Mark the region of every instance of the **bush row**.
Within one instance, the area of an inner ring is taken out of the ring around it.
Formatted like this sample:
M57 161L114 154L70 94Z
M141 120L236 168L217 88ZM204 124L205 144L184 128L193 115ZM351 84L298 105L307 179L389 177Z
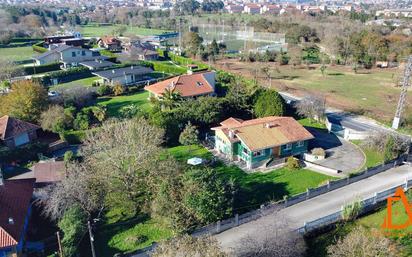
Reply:
M57 79L59 83L63 83L85 78L92 76L91 72L88 68L84 67L77 67L66 70L53 71L42 77L38 78L34 78L33 80L36 80L42 84L46 86L48 86L52 84L52 79Z
M40 66L32 67L24 67L23 70L26 75L31 75L37 73L41 73L53 71L56 71L60 69L60 64L58 63L49 63L51 64L38 65Z
M33 50L34 51L39 53L43 53L48 51L47 49L43 47L43 42L39 42L37 43L32 46Z

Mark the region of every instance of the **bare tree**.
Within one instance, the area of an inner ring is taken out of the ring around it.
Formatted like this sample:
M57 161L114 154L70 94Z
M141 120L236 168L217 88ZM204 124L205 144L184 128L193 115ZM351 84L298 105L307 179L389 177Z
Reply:
M124 121L112 120L105 122L97 132L89 134L86 139L82 148L82 152L88 163L97 170L100 176L107 181L109 193L108 195L110 204L125 206L135 214L140 210L149 204L151 184L156 182L151 180L151 174L157 171L161 162L158 158L161 151L160 145L163 141L163 131L157 127L151 126L145 119L133 119Z
M71 163L67 165L67 169L61 182L58 183L54 186L48 187L40 192L39 203L44 205L44 214L52 219L56 220L62 217L65 212L74 205L80 206L85 213L90 217L94 212L103 210L104 206L104 198L106 194L106 186L102 184L103 181L98 179L98 177L92 168L87 165L76 163Z
M229 255L222 251L218 243L215 238L209 237L200 237L196 238L189 235L185 235L168 241L163 242L158 245L154 251L151 256L154 257L159 257L182 256L191 256L195 257L199 256L206 257L229 257Z
M391 257L399 256L398 247L387 238L379 231L375 229L369 231L365 228L359 226L352 231L346 236L338 240L335 245L328 246L328 256L333 257L349 257L353 256L372 257L380 256Z
M22 69L20 68L14 63L8 60L4 59L0 59L0 82L4 80L8 80L14 77L24 75L24 73Z
M317 120L318 121L322 120L324 116L326 108L326 102L325 98L317 95L308 95L298 102L297 102L295 106L298 114L308 118Z
M256 233L250 234L243 238L240 243L238 249L235 249L236 256L243 257L270 257L274 256L279 257L296 257L303 256L306 250L305 242L302 236L295 231L291 231L285 218L281 217L272 220L271 223L256 229Z

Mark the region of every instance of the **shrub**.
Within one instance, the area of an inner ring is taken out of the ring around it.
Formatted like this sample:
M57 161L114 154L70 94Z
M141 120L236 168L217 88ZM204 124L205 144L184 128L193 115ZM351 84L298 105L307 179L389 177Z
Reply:
M125 91L125 90L124 86L119 83L118 83L114 86L113 91L114 95L117 96L122 95Z
M76 118L73 123L73 127L78 130L87 130L89 127L90 123L89 116L87 114L83 113L78 113L76 117Z
M257 99L254 105L254 109L255 115L259 117L274 116L282 116L285 112L285 103L283 99L279 94L279 93L273 90L263 90L258 94Z
M312 154L317 156L321 156L325 157L326 155L326 153L324 149L322 148L315 148L312 150Z
M100 96L108 95L112 93L112 88L108 85L104 85L106 84L99 86L96 92Z
M24 67L23 70L25 75L31 75L37 73L43 73L47 72L60 70L60 64L58 63L49 63L51 64L46 64L33 67L33 66Z
M357 200L344 206L342 212L342 218L346 221L350 221L355 219L360 213L362 209L362 204L360 200Z
M60 138L70 144L79 144L83 142L83 141L86 137L86 131L66 131L61 133L60 134Z
M295 170L300 169L300 163L298 159L294 157L293 158L292 156L287 158L287 168L291 170Z

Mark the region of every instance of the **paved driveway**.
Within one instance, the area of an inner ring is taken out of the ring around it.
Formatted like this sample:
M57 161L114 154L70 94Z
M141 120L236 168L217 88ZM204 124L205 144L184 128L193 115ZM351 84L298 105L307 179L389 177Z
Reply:
M259 235L262 227L269 227L278 219L287 219L290 229L297 229L303 226L305 222L312 221L338 211L346 204L352 202L357 199L365 199L373 196L374 194L404 183L405 179L412 179L412 169L409 165L404 165L373 176L352 184L297 204L260 218L259 219L228 230L214 236L220 243L224 249L228 250L237 249L242 242L243 238L249 236L255 237Z
M365 161L365 157L362 151L358 147L331 133L329 133L324 130L315 129L311 128L307 128L316 138L311 142L310 146L311 148L320 147L326 150L327 159L323 160L314 162L326 167L338 170L341 170L343 174L348 174L352 172L357 171L363 166Z

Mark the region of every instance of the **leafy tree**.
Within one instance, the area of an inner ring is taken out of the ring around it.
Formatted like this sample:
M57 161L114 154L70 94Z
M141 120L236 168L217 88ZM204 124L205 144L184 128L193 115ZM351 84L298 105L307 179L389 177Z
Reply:
M64 108L62 106L56 105L51 105L47 110L41 113L40 121L42 129L45 130L51 131L55 133L57 133L61 132L65 129L66 125L66 116L64 112Z
M77 114L75 119L73 123L74 128L77 130L86 130L89 128L90 124L89 116L85 113L81 112Z
M192 56L196 56L198 52L202 45L203 39L204 38L200 37L198 33L192 32L188 32L184 34L183 40L183 44L186 51Z
M183 14L187 14L194 15L196 11L200 8L200 4L198 1L194 0L184 0L184 1L176 3L174 8L178 13Z
M322 75L323 76L325 76L325 72L327 68L328 67L324 64L322 64L320 68Z
M162 108L169 110L179 105L177 104L182 100L181 96L179 92L176 92L176 88L174 87L172 88L166 88L161 97L160 97Z
M162 242L157 246L154 252L151 256L156 257L184 256L191 256L214 257L226 257L230 256L221 249L217 240L211 237L193 237L189 235L185 235L168 241Z
M195 126L191 125L190 120L186 125L179 138L179 142L183 145L189 146L189 153L191 150L191 145L197 144L199 142L198 135L199 133Z
M47 106L48 102L46 90L39 84L31 81L26 80L22 80L12 84L10 93L4 96L0 96L0 115L8 115L24 120L33 122L38 121L42 112Z
M78 250L78 246L82 237L86 230L86 226L87 218L81 208L75 205L66 211L61 219L58 223L58 227L63 233L63 237L61 242L63 249L64 255L69 257L77 255Z
M209 46L209 50L208 48L210 54L213 56L217 56L218 55L220 50L216 40L214 38Z
M254 113L257 117L276 116L280 116L284 115L285 111L285 103L283 99L279 94L279 93L273 90L265 90L259 94L256 101L254 105Z
M99 86L97 89L97 94L100 96L108 95L112 93L112 90L110 86L108 85L104 85L106 84Z
M204 169L191 169L185 173L184 184L186 194L184 198L185 205L193 212L196 219L202 224L206 224L223 218L232 214L233 199L235 188L234 181L227 181L221 178L214 169L206 168Z
M183 174L174 172L171 176L167 176L163 181L159 181L158 192L154 193L155 197L152 206L153 214L165 218L173 229L177 232L188 231L197 226L221 219L231 214L233 205L234 181L228 181L217 175L217 171L207 168L205 169L192 169Z
M100 122L103 122L106 118L106 108L102 106L93 106L91 109L92 112L94 117Z
M354 229L348 234L344 237L339 239L335 244L328 247L328 256L333 257L350 257L354 256L371 257L381 256L390 257L401 256L397 249L399 248L387 238L380 232L374 229L371 231L369 231L365 228L359 226Z

